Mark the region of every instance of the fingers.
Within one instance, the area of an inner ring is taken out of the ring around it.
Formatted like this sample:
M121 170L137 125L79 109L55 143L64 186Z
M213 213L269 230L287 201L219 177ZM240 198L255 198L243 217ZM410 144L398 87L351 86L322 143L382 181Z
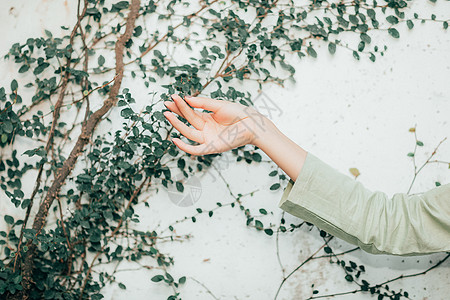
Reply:
M170 110L180 116L186 119L184 115L181 112L177 106L175 102L168 101L164 101L164 105ZM202 113L198 111L194 111L200 118L203 113Z
M207 151L207 146L206 148L205 144L197 145L196 146L187 144L180 139L178 138L173 138L172 140L177 147L183 151L189 153L193 155L204 155L209 154Z
M195 112L180 96L176 95L172 95L172 99L175 101L176 105L180 111L183 115L185 119L197 129L200 130L202 129L205 123L205 121L197 114Z
M180 116L186 119L179 109L178 109L177 105L173 102L168 101L164 101L164 105L170 110Z
M203 143L203 137L200 131L197 130L188 126L184 123L179 120L173 113L166 111L163 114L174 127L183 135L189 139L195 141L199 143Z
M214 112L216 112L226 104L226 102L222 100L217 100L204 97L198 97L186 96L185 98L188 103L192 106L197 108L201 108Z

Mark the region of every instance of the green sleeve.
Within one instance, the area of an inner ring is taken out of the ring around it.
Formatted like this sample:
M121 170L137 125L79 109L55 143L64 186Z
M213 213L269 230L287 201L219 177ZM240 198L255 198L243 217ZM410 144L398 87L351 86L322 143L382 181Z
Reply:
M409 195L402 193L397 193L390 198L385 193L378 191L373 192L364 187L361 183L339 172L312 154L308 153L302 169L295 182L291 178L283 194L278 206L283 210L306 221L314 224L319 228L335 236L359 247L364 251L375 254L387 254L411 256L446 251L450 251L450 184L443 185L430 190L420 195Z

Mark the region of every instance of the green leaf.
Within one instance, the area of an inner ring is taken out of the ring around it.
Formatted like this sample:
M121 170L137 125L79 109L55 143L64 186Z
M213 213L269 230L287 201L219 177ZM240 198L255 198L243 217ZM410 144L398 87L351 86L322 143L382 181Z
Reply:
M267 235L272 236L273 234L273 230L269 228L265 229L264 230L264 231Z
M118 284L121 289L126 289L126 286L122 283L120 283Z
M11 85L11 89L12 91L16 91L18 88L18 84L16 80L14 80L16 79L12 80Z
M422 141L418 141L415 143L419 146L424 146L424 143Z
M356 15L349 15L349 21L354 24L356 24L354 25L358 24L358 17L357 19Z
M121 111L121 116L125 118L129 117L134 114L134 111L130 108L126 108Z
M302 45L302 41L300 38L299 40L293 41L290 45L292 51L297 51L301 50Z
M159 282L163 280L164 280L164 276L162 275L157 275L153 277L152 276L151 281L155 282Z
M116 165L119 167L126 170L127 168L128 170L131 166L131 164L125 161L121 161Z
M260 230L264 229L262 228L264 227L262 222L258 220L255 220L255 225L256 229Z
M104 217L106 218L104 219L108 219L112 220L114 218L112 212L110 210L106 210L102 212Z
M24 199L21 204L21 208L24 209L28 207L30 205L31 201L30 199Z
M361 41L358 46L358 51L361 52L363 51L365 47L365 43L362 41Z
M444 29L448 29L449 25L447 21L444 21L443 23L443 27Z
M94 15L99 14L99 12L97 8L93 7L89 8L86 9L86 14L89 15Z
M77 180L81 182L85 182L87 183L92 181L92 177L88 174L80 174L77 176Z
M177 162L177 164L178 168L183 169L185 168L186 164L185 160L182 158L180 158Z
M407 156L412 157L414 157L414 153L411 153L411 152L407 154Z
M19 274L17 275L12 278L12 282L15 284L19 284L22 280L22 275Z
M5 214L4 219L7 224L13 224L14 222L14 218L8 215L6 215Z
M412 20L407 20L407 26L410 30L411 29L414 27L414 22L413 24Z
M136 37L140 36L142 34L142 30L143 31L141 26L136 26L138 27L135 27L133 35Z
M208 52L206 47L202 47L204 48L200 51L200 53L204 59L205 58L208 56Z
M353 57L358 60L360 59L360 57L358 53L356 52L358 51L353 51Z
M92 242L100 242L101 238L101 231L99 229L95 228L94 228L90 231L89 240Z
M161 121L165 121L166 119L164 115L161 111L155 111L153 115L157 120Z
M361 33L360 37L362 41L366 43L366 44L370 44L371 42L371 38L368 34L364 33Z
M261 208L260 210L259 208L259 212L264 215L267 215L267 211L265 209Z
M6 120L3 125L2 128L5 133L12 133L14 129L14 127L11 121L10 120Z
M184 191L184 187L182 183L179 181L176 182L176 187L179 192L183 192Z
M280 184L278 183L273 184L270 188L270 190L276 190L280 188Z
M328 45L328 49L331 54L335 54L336 50L336 45L335 43L331 43L331 41Z
M174 278L168 273L166 271L166 275L168 282L174 282Z
M392 15L387 17L386 18L386 19L389 23L393 24L397 24L399 22L397 17L396 17Z
M255 153L252 154L252 159L257 162L261 162L262 158L260 154L255 152Z
M272 171L269 173L269 176L273 177L277 175L278 173L278 171L276 170Z
M24 73L28 71L29 70L29 66L27 65L22 65L18 72L20 73Z
M105 62L105 59L101 54L98 58L98 64L99 66L103 66Z
M44 71L49 65L50 64L45 62L39 65L34 69L33 74L38 75Z
M313 48L312 46L308 46L307 51L308 54L315 58L317 57L317 53L316 52Z
M393 28L389 28L388 31L388 32L391 36L395 38L399 38L400 36L399 31L398 33L397 29Z
M111 11L113 12L117 12L123 9L124 9L128 8L129 4L128 1L120 1L112 5Z
M180 277L178 281L180 284L184 284L186 281L186 277L184 276L182 277Z
M48 30L44 30L46 35L50 38L52 38L52 33Z
M327 24L331 26L332 24L332 20L331 19L327 17L323 17L324 20Z

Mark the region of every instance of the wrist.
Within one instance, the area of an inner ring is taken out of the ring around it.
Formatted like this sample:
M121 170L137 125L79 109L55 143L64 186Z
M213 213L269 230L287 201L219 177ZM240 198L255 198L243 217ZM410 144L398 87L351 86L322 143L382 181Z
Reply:
M271 120L265 118L259 123L255 125L262 125L260 126L255 126L254 137L252 144L258 147L290 177L291 179L296 180L302 168L307 156L307 152L279 130Z
M275 141L280 132L276 126L271 120L264 116L260 114L261 118L256 118L254 119L252 131L253 131L253 138L251 144L256 146L266 153L267 150L267 146Z

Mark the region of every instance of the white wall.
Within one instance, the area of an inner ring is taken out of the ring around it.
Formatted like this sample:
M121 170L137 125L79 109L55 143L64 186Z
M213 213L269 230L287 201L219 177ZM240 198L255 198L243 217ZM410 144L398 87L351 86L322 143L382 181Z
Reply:
M282 115L273 119L281 130L307 150L347 175L350 167L357 167L362 174L358 179L370 189L383 191L391 195L397 192L406 192L412 179L413 169L411 159L405 155L414 149L414 136L407 130L417 124L417 136L426 144L416 156L419 163L423 162L443 138L450 137L450 36L440 23L417 24L411 32L404 26L400 29L401 39L395 40L385 33L379 33L372 39L388 45L388 51L374 63L365 58L357 62L348 51L340 47L334 57L329 54L324 43L318 49L318 59L307 58L298 63L296 76L297 84L284 88L268 87L263 91L282 108ZM218 299L272 299L282 278L276 254L275 236L269 237L245 226L245 217L239 209L230 207L217 210L212 218L201 215L196 223L188 221L176 226L178 234L193 234L189 241L167 243L160 249L175 257L175 266L168 270L174 276L190 276L203 283ZM74 25L75 1L4 1L0 3L1 33L0 56L4 55L12 43L25 41L26 37L43 35L46 28L58 33L61 25ZM159 222L162 226L195 213L195 207L212 208L218 200L223 203L233 201L224 184L215 172L211 171L217 178L207 175L201 178L202 196L196 206L184 208L173 205L164 189L151 197L151 207L139 210L143 229L150 230ZM223 173L234 193L245 193L259 189L253 197L245 197L242 202L251 209L268 208L274 216L265 219L278 223L282 212L278 207L282 191L272 192L267 189L272 180L267 175L272 168L266 163L255 167L243 163L230 165ZM312 294L311 284L322 294L355 290L357 286L345 281L342 269L322 258L309 263L288 280L281 293L282 299L305 299ZM398 276L422 271L445 256L441 254L411 258L373 255L358 251L345 255L345 261L351 260L366 266L367 274L364 278L371 283L381 282ZM123 291L115 284L105 290L106 299L166 299L170 292L167 287L149 281L155 273L145 271L125 271L117 273L117 279L128 287ZM394 281L390 286L394 290L404 289L415 299L447 299L449 291L450 260L423 276ZM322 245L318 232L304 228L280 236L280 257L288 273ZM450 171L446 165L433 164L425 168L416 181L412 194L433 188L435 182L450 183ZM213 299L200 284L189 279L181 290L183 299ZM450 3L433 4L416 1L413 11L433 11L438 17L449 18ZM0 86L9 86L11 78L15 77L15 64L1 61ZM436 159L450 161L450 141L446 141L437 153ZM21 217L20 211L13 209L6 198L1 198L2 217L5 212ZM353 246L335 239L331 244L337 251L349 249ZM369 294L344 295L342 299L371 299ZM301 222L294 217L286 216L287 224ZM160 221L155 215L164 215Z

